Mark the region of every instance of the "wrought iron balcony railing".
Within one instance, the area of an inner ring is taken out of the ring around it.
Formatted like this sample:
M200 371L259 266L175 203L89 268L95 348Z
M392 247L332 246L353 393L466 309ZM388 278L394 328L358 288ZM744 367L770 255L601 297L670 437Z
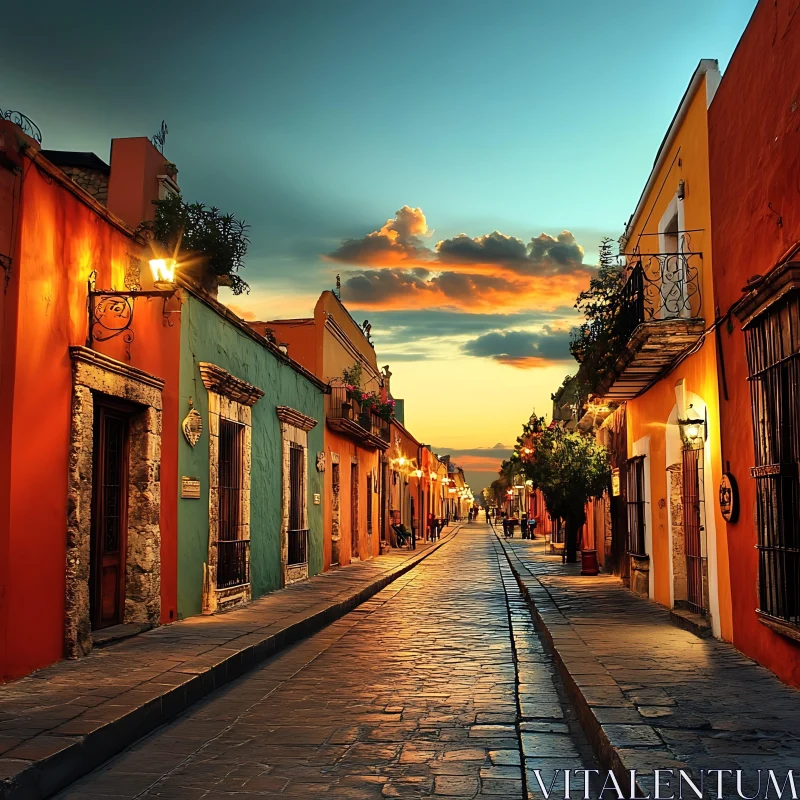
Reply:
M0 119L7 120L21 128L24 133L32 138L41 145L42 142L42 135L41 131L38 127L30 118L18 111L14 110L6 110L0 109Z
M366 433L379 438L385 442L390 442L389 421L381 418L365 404L363 405L353 398L349 398L344 386L333 386L331 392L328 419L337 420L348 420L356 424Z
M679 253L632 254L623 256L630 271L623 293L623 298L617 319L620 335L629 336L642 323L652 321L682 319L697 319L701 317L701 300L700 267L703 255L698 252L677 252Z

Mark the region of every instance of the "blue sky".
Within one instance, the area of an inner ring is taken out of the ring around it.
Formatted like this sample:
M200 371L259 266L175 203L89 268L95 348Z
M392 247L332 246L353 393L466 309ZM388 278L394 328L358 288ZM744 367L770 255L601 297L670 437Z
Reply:
M699 59L718 58L723 71L754 7L754 0L575 2L441 0L396 4L354 1L165 2L156 6L117 0L68 3L44 0L32 8L19 3L3 10L8 32L0 58L0 107L22 110L39 124L47 148L90 150L107 159L111 137L153 135L164 118L170 129L164 154L178 164L184 196L234 212L252 225L247 272L252 294L234 303L239 312L261 318L307 314L320 290L331 287L337 272L354 277L374 265L326 260L345 241L376 232L404 206L421 210L427 227L411 244L434 264L423 283L441 269L435 243L464 234L475 240L496 230L521 242L570 230L587 264L593 264L602 235L618 236L641 192L657 149ZM550 394L574 365L552 356L552 334L565 339L571 303L508 287L494 294L473 281L466 299L421 286L387 307L367 300L353 315L370 317L378 350L419 353L419 360L398 361L394 369L397 394L406 394L409 424L422 440L467 449L512 441L533 406L544 414ZM434 375L451 382L478 374L492 389L467 393L458 415L433 413L426 397ZM511 330L531 333L526 370L470 345L479 336Z

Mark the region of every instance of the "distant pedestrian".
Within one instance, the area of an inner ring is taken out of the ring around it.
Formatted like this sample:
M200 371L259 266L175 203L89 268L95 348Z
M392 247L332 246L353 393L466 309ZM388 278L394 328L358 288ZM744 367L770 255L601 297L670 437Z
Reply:
M523 513L520 521L521 535L522 539L529 539L528 528L528 515L525 513Z
M535 530L537 526L537 521L535 517L532 517L529 521L529 539L535 539Z
M488 507L485 507L484 512L485 510L485 514L486 522L488 525L490 522L490 512Z

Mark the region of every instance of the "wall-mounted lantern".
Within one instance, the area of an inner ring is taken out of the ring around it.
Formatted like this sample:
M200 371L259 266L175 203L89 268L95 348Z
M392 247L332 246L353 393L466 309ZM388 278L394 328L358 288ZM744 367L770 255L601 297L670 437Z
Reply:
M97 289L96 284L97 273L94 269L90 274L87 284L88 296L88 326L86 346L91 348L95 341L105 341L121 336L128 345L134 339L133 322L136 298L163 298L163 316L168 322L169 314L166 309L167 301L174 295L177 288L175 282L175 272L178 264L174 258L150 259L149 264L153 275L155 288L151 290L141 290L137 288L124 291L118 291L111 289Z
M699 417L696 411L693 410L693 405L690 404L687 413L687 419L678 419L678 424L680 428L683 440L687 445L689 449L701 449L707 437L707 419Z
M151 259L149 263L153 277L155 288L160 291L174 290L175 276L175 272L177 265L177 261L173 258L160 258L156 259Z

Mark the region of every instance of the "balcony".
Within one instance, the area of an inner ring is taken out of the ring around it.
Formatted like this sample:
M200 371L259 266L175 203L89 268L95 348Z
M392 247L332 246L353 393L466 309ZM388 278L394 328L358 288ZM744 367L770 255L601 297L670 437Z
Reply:
M701 309L700 267L703 253L679 252L666 254L633 254L625 256L629 272L617 321L616 336L627 343L607 376L598 388L597 395L616 401L632 399L644 391L684 354L701 341L705 327Z
M351 438L365 446L386 451L390 444L390 424L388 420L384 420L371 410L349 399L344 386L334 386L331 391L329 407L327 415L327 422L330 428Z

